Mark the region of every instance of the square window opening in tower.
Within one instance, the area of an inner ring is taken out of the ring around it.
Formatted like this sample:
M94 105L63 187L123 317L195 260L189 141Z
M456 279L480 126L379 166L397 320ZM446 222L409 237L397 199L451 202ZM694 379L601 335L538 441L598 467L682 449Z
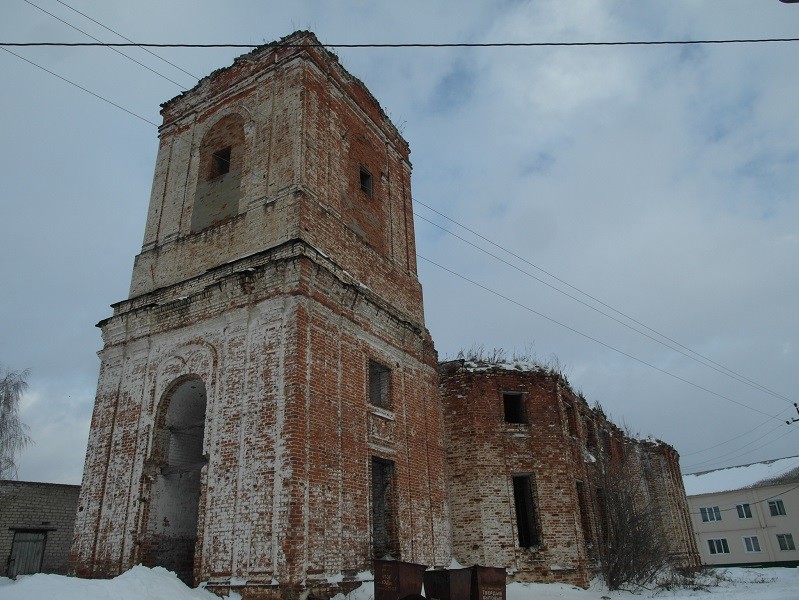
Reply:
M506 423L517 424L525 424L528 422L526 416L524 404L524 395L519 392L503 392L504 419Z
M362 166L360 168L360 188L370 199L373 195L373 181L372 174Z
M214 179L230 172L231 168L231 146L216 151L212 153L212 160L211 179Z
M390 396L390 368L370 359L369 364L369 402L375 406L387 409L391 407Z

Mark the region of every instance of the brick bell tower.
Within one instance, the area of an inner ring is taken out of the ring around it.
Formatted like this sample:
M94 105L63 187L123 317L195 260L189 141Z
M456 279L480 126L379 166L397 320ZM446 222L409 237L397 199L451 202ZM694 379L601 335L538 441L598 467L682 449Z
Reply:
M435 350L424 322L421 286L417 280L410 182L409 148L371 94L308 32L296 32L275 45L261 46L163 105L160 142L142 250L135 261L129 298L112 306L114 315L100 323L104 342L72 554L73 570L82 577L112 577L139 563L165 566L190 583L208 582L210 590L236 590L246 598L294 597L308 591L324 596L371 568L371 559L386 556L432 565L449 563L451 539L447 508L441 407Z

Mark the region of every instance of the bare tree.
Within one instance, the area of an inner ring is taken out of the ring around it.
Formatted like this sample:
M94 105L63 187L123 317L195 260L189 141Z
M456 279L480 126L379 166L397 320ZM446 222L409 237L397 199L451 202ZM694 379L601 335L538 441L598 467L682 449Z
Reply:
M628 443L622 455L600 461L599 466L601 486L600 511L602 522L602 542L600 546L601 567L603 578L610 591L626 587L641 588L654 583L660 575L676 566L668 550L669 546L658 520L657 509L649 491L643 472L645 459L634 445Z
M28 386L27 379L30 371L12 371L0 366L0 479L11 479L17 477L16 456L32 441L27 432L29 428L19 419L19 410L20 398Z

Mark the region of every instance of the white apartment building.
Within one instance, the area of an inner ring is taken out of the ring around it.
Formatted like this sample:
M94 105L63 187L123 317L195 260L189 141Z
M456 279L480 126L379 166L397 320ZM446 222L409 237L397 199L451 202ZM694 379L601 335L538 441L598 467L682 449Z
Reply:
M691 474L683 476L694 533L703 564L714 566L760 565L799 566L799 456Z

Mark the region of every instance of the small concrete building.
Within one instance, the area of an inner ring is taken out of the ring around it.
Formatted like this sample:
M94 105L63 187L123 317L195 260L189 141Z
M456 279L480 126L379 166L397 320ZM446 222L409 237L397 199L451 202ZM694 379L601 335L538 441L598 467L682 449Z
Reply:
M683 477L696 538L703 564L713 566L799 566L799 456L689 474Z
M5 480L0 480L0 576L13 577L40 572L44 573L67 574L80 486L72 485Z

